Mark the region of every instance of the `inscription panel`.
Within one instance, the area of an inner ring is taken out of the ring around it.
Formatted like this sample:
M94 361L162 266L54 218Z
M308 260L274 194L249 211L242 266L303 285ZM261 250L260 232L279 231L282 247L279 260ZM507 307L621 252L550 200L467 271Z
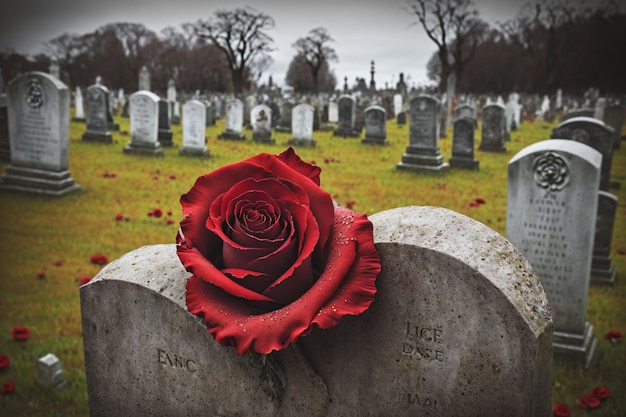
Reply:
M159 105L159 97L153 93L144 91L140 91L133 94L130 98L130 120L132 140L142 142L157 142Z
M183 146L191 148L203 148L205 145L206 109L206 107L201 101L193 100L186 103L183 107Z

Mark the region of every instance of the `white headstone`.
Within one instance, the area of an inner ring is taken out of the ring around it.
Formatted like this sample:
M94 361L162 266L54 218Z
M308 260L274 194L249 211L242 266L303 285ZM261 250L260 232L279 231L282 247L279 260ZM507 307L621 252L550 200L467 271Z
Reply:
M207 156L205 129L206 129L206 106L198 100L190 100L183 105L183 118L182 122L183 138L183 147L179 154L198 156Z
M160 97L149 91L138 91L131 95L129 99L131 140L124 149L124 153L132 153L145 154L159 156L164 155L158 139L159 105Z
M238 99L229 99L226 103L225 131L217 137L220 139L225 139L244 140L245 138L242 132L244 118L244 107L242 102Z
M82 93L80 87L76 86L75 103L75 119L78 120L82 120L84 121L85 116L84 111L84 107Z
M314 146L315 142L312 137L313 133L314 115L314 108L307 104L302 103L292 108L291 123L291 129L293 136L292 143L298 145L309 145Z

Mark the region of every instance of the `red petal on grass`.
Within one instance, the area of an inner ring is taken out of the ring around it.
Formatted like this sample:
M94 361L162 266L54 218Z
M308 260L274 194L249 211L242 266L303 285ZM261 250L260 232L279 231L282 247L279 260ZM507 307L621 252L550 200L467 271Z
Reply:
M28 328L24 326L18 326L14 328L13 329L11 333L14 339L15 340L19 341L23 341L27 340L30 334L30 332Z
M597 386L592 390L591 394L597 398L601 400L608 399L611 395L610 391L607 387L603 386Z
M475 201L476 203L481 204L485 204L486 202L487 201L483 198L477 198Z
M93 264L103 265L107 263L108 261L107 257L105 255L101 254L92 254L90 258L90 262L95 263Z
M0 354L0 369L4 369L8 367L10 363L9 357L5 355Z
M478 207L480 204L476 202L472 202L468 205L471 207Z
M618 249L617 250L617 254L621 255L625 255L626 253L626 249L620 249L622 248Z
M571 413L571 409L570 408L567 404L562 403L558 403L554 406L553 411L553 416L556 417L569 417Z
M42 279L45 278L45 273L43 272L38 272L36 275L38 279Z
M176 178L176 176L174 175L170 175L169 178L171 180L175 180Z
M93 278L89 276L83 276L78 279L78 282L81 286L87 284Z
M4 382L2 388L2 394L5 395L12 394L14 391L14 384L10 381L6 381L8 382Z
M58 267L62 266L63 262L64 261L59 260L54 262L53 261L53 265L56 267Z
M162 217L163 213L163 212L160 208L156 208L152 210L152 214L155 218L159 218Z
M115 219L116 221L120 221L124 219L123 215L118 213L117 215L116 213Z
M599 407L601 403L599 399L592 394L584 394L579 400L577 404L578 407L583 408L587 408L592 409L597 408Z

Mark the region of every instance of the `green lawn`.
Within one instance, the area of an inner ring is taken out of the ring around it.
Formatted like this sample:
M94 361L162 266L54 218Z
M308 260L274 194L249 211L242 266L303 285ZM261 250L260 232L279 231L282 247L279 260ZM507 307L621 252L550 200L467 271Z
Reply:
M175 148L165 149L165 157L157 158L123 155L122 150L128 141L128 119L117 118L122 132L113 132L114 143L109 145L80 141L85 125L72 122L70 136L70 170L73 177L83 188L83 192L56 199L17 194L0 193L0 353L10 357L10 366L0 371L0 384L10 380L16 385L13 395L0 395L0 416L86 416L88 412L81 329L78 278L96 275L101 267L91 264L88 258L95 253L103 253L111 260L143 245L174 242L181 211L178 200L193 184L197 177L216 168L262 152L279 153L286 148L290 134L275 133L276 146L252 143L250 130L246 142L217 141L217 136L223 129L223 122L206 130L211 158L199 159L178 157L182 136L180 125L173 127ZM439 175L399 171L395 168L408 144L408 126L399 127L391 120L388 125L389 146L362 145L360 139L332 138L332 132L313 132L318 147L296 149L304 161L315 161L322 169L322 186L342 205L352 200L356 211L371 214L398 206L425 205L446 207L471 217L504 235L506 217L507 163L522 147L548 138L554 125L542 122L524 122L506 145L507 153L475 152L480 164L480 171L451 170ZM626 255L617 254L626 250L626 147L626 143L614 155L612 180L621 183L622 188L610 190L619 197L612 253L619 277L615 288L591 286L587 315L595 330L604 357L599 367L586 371L578 364L555 361L553 402L566 402L572 409L572 416L623 416L626 412L626 378L626 343L612 345L602 336L609 330L626 331ZM68 383L62 390L41 389L37 384L36 359L50 352L61 360ZM597 385L606 385L613 394L598 410L587 411L575 407L577 399ZM20 324L30 329L30 338L24 342L13 341L11 330ZM451 135L448 131L448 138L439 142L446 161L451 156ZM158 206L166 214L160 219L146 214ZM474 208L469 204L480 197L487 203ZM116 221L117 213L129 220ZM36 277L39 272L45 273L44 279ZM7 164L0 164L1 174Z

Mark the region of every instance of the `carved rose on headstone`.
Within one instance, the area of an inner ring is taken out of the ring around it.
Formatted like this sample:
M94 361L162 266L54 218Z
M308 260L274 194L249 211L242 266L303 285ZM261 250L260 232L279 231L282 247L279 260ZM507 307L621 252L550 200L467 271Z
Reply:
M570 178L568 165L564 158L555 152L548 152L538 157L537 157L533 163L534 177L536 183L540 186L550 191L558 191L564 188L568 183Z

